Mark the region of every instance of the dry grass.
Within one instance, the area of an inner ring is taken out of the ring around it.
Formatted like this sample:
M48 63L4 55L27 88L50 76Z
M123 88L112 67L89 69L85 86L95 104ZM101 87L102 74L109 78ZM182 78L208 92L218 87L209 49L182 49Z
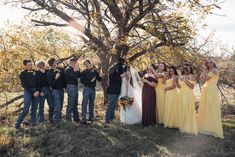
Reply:
M37 126L36 128L32 128L25 126L25 130L17 131L11 127L6 127L8 126L1 127L1 136L12 139L13 142L6 142L4 149L2 149L0 155L3 156L66 156L64 157L75 156L89 157L94 156L137 156L177 156L181 157L186 156L213 156L211 157L220 156L226 156L230 157L234 155L235 151L235 121L228 122L224 125L225 139L221 140L210 136L202 135L192 135L180 133L177 129L167 129L161 126L157 127L151 127L143 128L139 125L135 125L129 126L121 124L117 121L116 121L107 128L99 121L96 122L88 126L73 124L63 124L61 128L54 127L48 124Z
M63 156L67 157L74 156L84 157L101 156L107 157L112 156L130 157L149 156L171 156L182 157L187 156L194 157L198 156L219 157L224 156L231 157L235 155L235 122L234 115L229 117L223 123L225 139L221 140L207 135L192 135L180 133L177 129L167 129L162 126L142 128L141 125L123 125L117 120L108 127L104 127L103 120L105 112L105 107L102 103L102 92L97 93L96 106L95 111L96 119L95 123L87 126L80 124L67 124L63 122L61 127L57 128L47 123L33 128L24 123L23 130L18 131L13 128L14 124L17 117L10 117L4 121L1 122L0 131L0 156L49 156ZM80 96L79 102L81 102L81 92L79 98ZM66 106L64 104L64 112ZM28 120L26 117L26 123Z

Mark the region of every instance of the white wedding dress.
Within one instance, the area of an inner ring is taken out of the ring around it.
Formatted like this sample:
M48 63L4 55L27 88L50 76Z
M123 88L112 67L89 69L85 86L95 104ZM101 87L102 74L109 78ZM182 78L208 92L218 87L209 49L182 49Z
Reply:
M134 68L131 67L129 77L126 77L122 78L122 84L120 97L127 96L135 99L132 105L131 106L127 106L125 110L121 107L120 114L120 119L121 123L128 124L140 124L142 121L142 84L139 76L137 72ZM131 83L130 84L130 79L133 82Z

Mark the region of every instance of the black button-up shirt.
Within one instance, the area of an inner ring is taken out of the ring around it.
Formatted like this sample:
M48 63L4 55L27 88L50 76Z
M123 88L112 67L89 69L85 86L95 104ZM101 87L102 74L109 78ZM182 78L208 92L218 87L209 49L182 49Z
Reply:
M19 77L21 82L22 87L26 90L32 94L37 91L39 91L39 87L40 85L39 80L36 74L36 71L34 70L29 71L25 70L24 70L20 73Z
M73 68L70 66L68 66L65 71L65 80L66 84L69 84L78 85L78 79L80 76L80 71L75 71L74 68Z
M45 71L44 73L39 70L35 72L37 73L36 74L39 79L40 87L40 92L42 88L45 87L49 87L49 84L47 78L47 72L49 71Z
M109 85L107 89L107 94L110 94L119 95L121 92L122 79L120 75L124 73L125 71L126 73L126 68L125 64L121 63L117 63L113 65L112 65L109 70Z
M50 69L47 73L47 78L49 85L52 89L64 89L66 87L65 83L65 79L64 70L62 68L59 68L55 69ZM57 79L55 79L55 77L57 73L60 73L60 77Z
M91 87L95 87L96 85L96 80L101 81L102 79L99 75L99 74L96 70L92 69L91 70L85 69L81 74L81 83L83 83L85 87L86 86ZM91 82L94 77L96 77L95 81Z

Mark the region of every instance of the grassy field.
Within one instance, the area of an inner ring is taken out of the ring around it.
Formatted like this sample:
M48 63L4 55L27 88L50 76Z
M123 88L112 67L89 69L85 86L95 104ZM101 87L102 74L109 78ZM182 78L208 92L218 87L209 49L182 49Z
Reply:
M106 127L103 123L103 119L105 112L105 107L102 103L102 92L97 93L96 107L95 112L96 116L96 120L92 125L74 124L66 124L65 121L59 129L47 123L33 128L27 124L28 119L26 119L22 130L16 130L13 128L17 116L13 116L1 121L0 132L0 156L15 156L19 157L29 156L27 157L36 156L60 156L68 157L72 156L81 157L91 157L95 156L114 157L114 156L127 157L151 156L156 157L160 156L189 157L203 156L214 157L222 157L220 156L230 157L235 156L235 122L234 115L228 115L223 123L225 139L219 139L205 135L193 135L181 133L176 129L167 129L162 126L142 128L141 125L134 125L130 126L119 123L117 114L117 119L110 126ZM13 107L9 107L7 111L13 110ZM1 100L3 101L5 97L1 95ZM9 98L13 97L12 94ZM20 102L19 100L16 104Z

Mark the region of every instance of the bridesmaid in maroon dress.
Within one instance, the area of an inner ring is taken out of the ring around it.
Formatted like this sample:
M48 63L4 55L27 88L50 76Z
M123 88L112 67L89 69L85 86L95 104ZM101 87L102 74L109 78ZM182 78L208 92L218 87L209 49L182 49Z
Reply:
M155 111L156 105L156 93L155 88L157 84L157 81L153 73L152 72L151 67L150 65L147 69L147 73L145 75L143 79L143 83L144 83L142 91L142 126L144 127L150 125L155 125L156 123L156 109Z

